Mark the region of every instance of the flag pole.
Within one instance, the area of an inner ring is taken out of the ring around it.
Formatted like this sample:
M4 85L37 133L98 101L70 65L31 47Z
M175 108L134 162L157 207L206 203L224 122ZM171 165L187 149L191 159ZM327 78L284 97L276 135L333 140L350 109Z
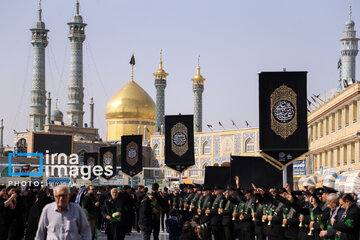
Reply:
M284 167L282 171L283 177L283 186L284 188L287 183L287 167Z

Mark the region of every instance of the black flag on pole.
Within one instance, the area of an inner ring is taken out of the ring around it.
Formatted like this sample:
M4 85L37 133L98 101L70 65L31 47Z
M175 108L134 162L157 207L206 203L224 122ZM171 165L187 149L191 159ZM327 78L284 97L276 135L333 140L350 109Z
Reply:
M205 169L205 174L204 185L207 187L214 188L215 186L223 188L230 184L230 167L211 166L207 166Z
M283 172L279 169L271 162L259 157L235 156L231 156L230 167L230 178L233 185L235 184L235 176L239 176L240 187L245 189L247 188L251 188L252 184L265 190L274 187L283 187ZM292 188L293 182L293 165L287 167L287 177L288 183Z
M131 177L132 178L136 175L142 171L142 135L131 135L127 136L122 136L121 139L121 166L122 172Z
M84 155L84 165L87 166L91 166L91 172L93 168L93 167L97 165L98 165L99 161L98 160L98 152L85 152ZM90 181L94 180L96 177L92 172L91 174Z
M183 172L185 170L189 167L195 164L194 153L194 143L193 120L193 115L175 115L171 116L165 116L165 165L179 172Z
M113 147L101 147L100 150L100 165L104 168L104 172L102 176L104 178L108 180L109 180L116 175L116 169L117 151L117 147L115 146L111 146ZM112 168L112 175L108 174L110 172L106 170L109 169L110 165Z
M307 105L307 72L263 72L259 74L259 115L260 137L260 148L262 151L262 156L278 165L282 168L292 163L297 158L308 151Z

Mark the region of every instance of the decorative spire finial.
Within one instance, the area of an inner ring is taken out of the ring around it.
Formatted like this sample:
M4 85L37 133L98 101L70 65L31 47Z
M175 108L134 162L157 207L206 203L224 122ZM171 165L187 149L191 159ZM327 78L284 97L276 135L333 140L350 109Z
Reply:
M93 104L93 97L91 97L91 104Z
M39 4L38 17L40 23L42 20L42 3L41 5L42 1L43 0L39 0Z
M79 4L80 6L79 0L76 0L76 15L79 15Z
M349 19L351 19L352 13L352 6L349 6Z
M160 71L162 68L162 53L163 49L160 49L160 56L159 69Z
M135 58L133 53L130 61L130 65L132 66L131 73L131 81L134 81L134 73L133 73L135 62Z
M198 56L198 67L200 67L200 53Z
M56 110L58 110L58 99L56 99Z

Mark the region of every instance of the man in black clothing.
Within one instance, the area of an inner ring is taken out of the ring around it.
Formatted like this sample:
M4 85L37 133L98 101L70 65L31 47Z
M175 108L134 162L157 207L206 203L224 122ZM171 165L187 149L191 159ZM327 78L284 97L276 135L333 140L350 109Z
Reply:
M205 210L205 214L208 214L210 217L210 223L215 240L220 240L224 239L224 234L223 229L221 224L222 222L222 216L223 215L219 214L219 209L223 208L223 206L225 203L225 198L223 194L223 190L221 187L215 186L214 189L215 196L216 196L210 211L209 209Z
M169 214L171 201L171 194L169 194L168 189L169 188L165 187L162 193L162 196L164 200L163 203L164 205L161 214L161 227L162 231L166 231L165 224L165 217L168 218L169 218Z
M125 225L126 233L129 234L131 233L133 220L134 214L135 214L134 209L134 202L130 194L131 190L131 188L129 185L125 185L123 188L123 192L119 193L119 198L122 200L124 208L123 214L123 218L125 221Z
M235 197L235 189L230 186L229 185L226 189L225 195L226 199L226 203L225 203L223 208L221 209L219 209L219 213L223 215L222 218L222 225L224 230L225 240L230 240L234 239L234 222L232 219L233 208L234 206L232 202L228 199L230 196Z
M154 211L153 214L153 220L154 218L152 229L153 227L153 232L152 230L154 240L158 240L159 239L160 225L160 214L162 210L164 207L164 203L165 199L160 195L159 190L159 184L157 183L153 183L152 186L152 190L151 190L155 195L155 201L152 202L152 207L156 209L158 211Z
M140 204L145 196L145 187L140 185L135 193L136 203L137 204L136 209L136 228L137 232L140 232L139 221L140 212L139 214Z
M333 218L332 217L331 222L333 225L334 229L335 229L341 232L340 239L341 240L358 240L359 238L360 220L360 210L357 206L351 194L344 194L344 196L339 200L340 205L344 210L344 211L342 215L338 221L337 221Z
M125 227L124 221L127 219L123 219L122 216L124 210L124 206L122 201L121 200L118 196L118 192L117 188L112 188L111 191L111 198L106 200L104 206L102 210L103 217L109 222L106 232L108 239L109 240L123 240L125 237L126 232Z
M47 204L52 202L49 191L47 187L46 187L36 193L36 198L35 202L31 207L29 213L29 217L27 221L26 235L25 238L27 240L32 240L35 238L38 227L39 220L42 212L42 210Z
M15 207L13 200L16 198L16 193L12 194L9 198L6 191L6 187L5 185L1 185L0 188L0 237L2 237L2 239L7 239L9 227L9 224L8 213L10 209L14 209Z
M153 203L156 199L156 193L152 192L152 193L145 197L142 201L140 205L140 209L139 211L140 215L139 220L139 226L142 232L143 238L143 240L150 240L150 238L152 230L153 222L154 222L153 215L154 214L158 213L158 210L152 206L152 201Z
M202 231L202 235L204 240L210 240L212 236L211 235L210 216L209 214L206 214L206 210L210 210L214 199L213 195L211 193L211 189L208 187L204 187L202 193L203 191L203 199L202 204L200 210L198 207L197 212L200 217L202 225L203 224L207 224L207 227Z
M97 196L95 192L95 188L93 185L89 185L87 193L84 197L82 202L82 206L83 208L88 221L91 229L92 239L94 239L95 235L95 228L96 222L98 218L99 207L99 203L97 199Z

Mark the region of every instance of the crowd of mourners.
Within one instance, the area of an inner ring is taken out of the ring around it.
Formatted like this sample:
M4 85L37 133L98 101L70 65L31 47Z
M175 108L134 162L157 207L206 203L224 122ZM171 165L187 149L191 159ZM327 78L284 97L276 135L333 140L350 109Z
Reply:
M154 240L158 240L160 231L167 232L169 240L195 240L200 239L231 240L235 239L244 240L288 240L359 240L360 224L360 211L356 194L338 192L334 189L327 187L317 188L309 186L303 191L293 191L288 185L283 188L271 188L266 191L254 185L247 189L240 188L239 178L236 176L236 186L229 186L225 188L218 186L211 188L205 186L180 184L178 189L170 190L166 188L160 189L158 184L154 183L150 189L140 185L135 189L129 186L91 186L78 188L61 185L56 187L10 186L0 185L0 240L65 239L73 240L82 239L97 239L99 231L104 231L109 240L123 240L134 231L141 232L143 239L149 240L152 235Z

